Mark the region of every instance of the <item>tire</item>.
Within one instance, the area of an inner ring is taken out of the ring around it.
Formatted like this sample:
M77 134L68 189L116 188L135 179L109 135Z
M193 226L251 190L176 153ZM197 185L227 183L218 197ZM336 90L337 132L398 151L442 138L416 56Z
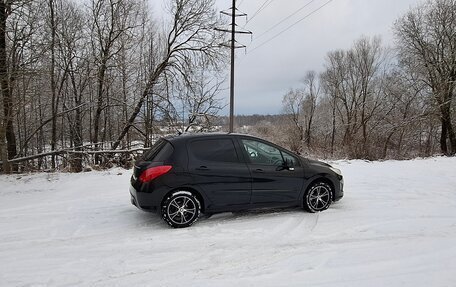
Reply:
M322 181L317 181L310 186L307 190L304 196L303 201L303 206L306 211L313 213L320 212L328 209L332 202L333 196L333 191L330 185Z
M196 222L200 214L200 203L196 197L191 192L183 191L179 191L170 195L163 203L161 212L163 220L169 225L175 228L182 228L190 226L195 222Z

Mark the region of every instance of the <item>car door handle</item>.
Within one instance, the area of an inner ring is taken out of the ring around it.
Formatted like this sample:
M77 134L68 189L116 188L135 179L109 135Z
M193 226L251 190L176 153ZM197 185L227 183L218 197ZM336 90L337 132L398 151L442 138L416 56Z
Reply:
M256 169L252 172L257 173L264 173L264 170L262 169Z
M197 168L195 169L197 170L204 171L211 170L206 166L201 166Z

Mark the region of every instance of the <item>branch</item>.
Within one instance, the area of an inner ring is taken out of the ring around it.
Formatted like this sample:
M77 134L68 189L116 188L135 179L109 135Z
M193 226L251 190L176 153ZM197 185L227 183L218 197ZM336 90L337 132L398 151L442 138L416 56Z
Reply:
M22 162L39 158L53 155L68 154L83 154L87 155L102 154L134 153L136 152L145 151L149 149L147 148L134 148L136 149L126 150L104 150L86 151L82 151L68 150L64 149L55 151L47 152L29 156L11 159L6 162L13 163ZM1 160L0 162L0 166L2 164Z
M25 147L35 134L40 130L47 124L53 120L54 118L53 116L45 121L34 131L29 135L22 145L20 151L20 155L23 152ZM84 103L69 110L63 111L55 115L55 117L59 117L64 115L65 114L73 111L85 105L87 103Z

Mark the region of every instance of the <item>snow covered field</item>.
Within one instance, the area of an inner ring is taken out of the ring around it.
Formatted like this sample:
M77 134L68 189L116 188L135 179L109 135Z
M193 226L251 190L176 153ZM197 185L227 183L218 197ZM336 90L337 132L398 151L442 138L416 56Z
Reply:
M352 161L339 161L334 164L342 170L345 177L345 197L322 214L312 214L296 209L221 214L201 219L192 227L185 229L171 229L156 215L140 211L130 204L128 190L130 171L115 169L109 171L74 174L61 173L6 176L0 176L0 286L286 286L456 286L456 158L433 158L424 160L376 162Z

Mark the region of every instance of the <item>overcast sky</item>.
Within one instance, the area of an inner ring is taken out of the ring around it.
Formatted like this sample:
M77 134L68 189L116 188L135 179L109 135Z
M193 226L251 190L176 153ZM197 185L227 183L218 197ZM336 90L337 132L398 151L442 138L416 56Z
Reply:
M289 89L298 87L306 71L311 70L322 71L325 58L327 52L338 49L348 49L358 39L363 35L370 36L381 35L384 45L392 46L394 42L392 28L393 22L411 8L422 2L418 0L333 0L316 12L270 41L263 45L262 44L328 2L330 0L275 0L266 2L271 4L265 6L256 16L252 17L266 0L237 0L238 8L249 15L250 21L246 24L245 18L237 18L239 25L253 32L253 42L249 36L237 36L237 40L247 46L247 55L243 49L236 50L235 89L235 114L276 114L281 112L282 97ZM216 0L217 6L223 10L231 7L231 0ZM274 29L266 33L270 28L309 3L309 5ZM229 90L225 90L221 95L228 104L229 96ZM228 108L223 113L228 114Z

